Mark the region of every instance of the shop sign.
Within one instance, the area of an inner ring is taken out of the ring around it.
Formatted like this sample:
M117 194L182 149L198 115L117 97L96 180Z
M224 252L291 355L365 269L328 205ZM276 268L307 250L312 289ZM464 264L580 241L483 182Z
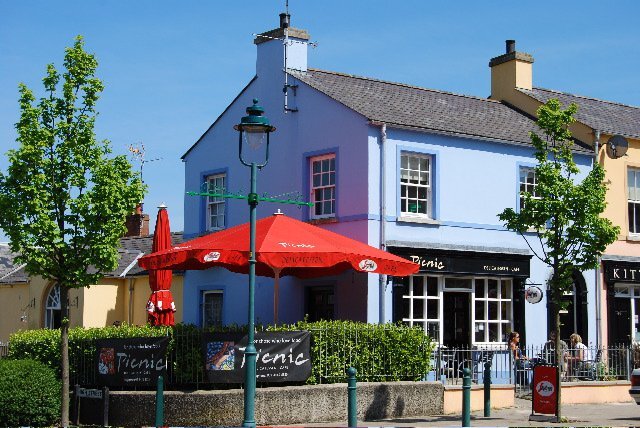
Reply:
M557 368L553 366L536 365L533 370L533 394L532 399L533 413L556 415L557 405L556 399L557 393L556 372Z
M256 366L256 378L258 382L297 382L304 381L311 375L310 341L310 333L306 331L292 331L290 332L256 332L254 340L257 353ZM208 333L203 335L203 348L205 359L205 370L209 381L213 383L243 383L246 365L244 351L248 342L247 337L234 333Z
M97 355L96 367L98 384L105 386L156 386L158 375L164 375L166 368L166 351L169 337L138 337L137 338L103 339L96 341Z
M640 283L640 263L616 262L605 261L605 275L608 282L621 282Z
M542 300L543 296L543 292L541 288L537 286L533 285L531 285L526 289L525 293L525 297L526 301L533 304L538 303Z

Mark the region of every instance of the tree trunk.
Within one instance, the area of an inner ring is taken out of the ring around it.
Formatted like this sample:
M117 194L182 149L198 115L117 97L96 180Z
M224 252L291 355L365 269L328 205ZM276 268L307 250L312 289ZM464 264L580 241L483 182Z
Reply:
M69 317L68 300L69 290L67 286L63 284L60 284L61 324L61 340L60 344L61 366L62 387L61 398L61 419L60 423L62 427L69 427L69 393L70 389L69 378L69 345L68 341L69 323Z
M557 422L560 423L562 419L561 404L561 369L564 356L561 349L560 344L561 339L560 336L560 314L558 305L554 305L555 327L556 334L555 343L556 365L556 383L557 387L556 402L556 414Z

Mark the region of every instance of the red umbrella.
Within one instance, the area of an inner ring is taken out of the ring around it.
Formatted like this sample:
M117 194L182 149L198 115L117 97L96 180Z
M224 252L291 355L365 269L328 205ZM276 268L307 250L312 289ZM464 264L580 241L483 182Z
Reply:
M338 234L283 215L279 213L256 222L256 275L276 277L274 311L274 317L277 321L277 277L290 275L302 278L310 278L337 274L351 268L358 271L397 276L405 276L415 273L419 270L418 264ZM147 269L164 269L197 270L220 266L237 273L247 273L249 269L249 224L247 223L185 242L178 246L162 251L152 253L139 259L140 266Z
M171 291L170 291L172 279L172 270L154 268L149 270L149 282L152 293L147 303L148 319L149 324L154 325L175 325L174 319L175 305ZM160 205L158 212L153 239L152 252L155 253L172 249L169 220L166 206Z

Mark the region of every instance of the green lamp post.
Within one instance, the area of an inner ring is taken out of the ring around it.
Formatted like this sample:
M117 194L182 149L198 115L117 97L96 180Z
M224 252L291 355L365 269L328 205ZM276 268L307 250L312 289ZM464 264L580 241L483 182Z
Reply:
M247 116L242 117L240 124L235 125L234 129L239 132L239 157L242 164L251 168L250 194L248 196L248 202L250 209L250 238L249 261L249 294L248 317L248 342L245 351L245 362L244 416L243 427L255 427L256 363L256 350L254 341L255 327L255 275L256 253L255 247L256 229L256 208L258 204L257 183L257 170L265 167L269 159L269 136L276 128L270 125L268 119L264 115L264 109L258 105L258 100L253 98L253 105L246 108ZM243 144L256 151L260 150L266 140L266 145L264 162L258 164L255 160L247 161L243 155Z

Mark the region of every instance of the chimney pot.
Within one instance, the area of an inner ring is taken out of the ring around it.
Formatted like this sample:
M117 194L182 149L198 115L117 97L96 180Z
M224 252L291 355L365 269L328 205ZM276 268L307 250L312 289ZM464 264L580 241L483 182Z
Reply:
M285 29L285 28L289 28L290 22L290 14L286 13L281 13L279 14L280 20L280 28Z
M506 40L506 54L513 53L516 51L515 46L516 41L514 40Z

